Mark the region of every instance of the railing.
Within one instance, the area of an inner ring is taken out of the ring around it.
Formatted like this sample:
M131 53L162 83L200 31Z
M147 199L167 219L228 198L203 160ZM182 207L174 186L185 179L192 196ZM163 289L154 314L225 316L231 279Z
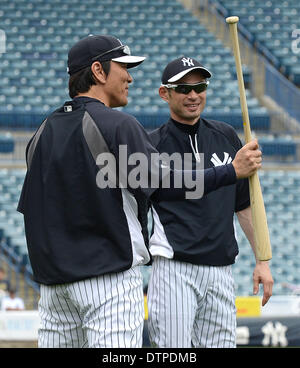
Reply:
M300 89L298 88L277 71L274 67L267 62L265 62L265 94L269 96L279 105L285 110L286 110L288 114L299 122L300 122Z
M295 86L292 82L282 75L276 67L278 65L278 61L275 56L264 47L258 41L254 39L251 33L240 23L238 25L241 54L243 59L251 66L253 75L252 76L253 84L251 87L252 92L259 98L265 95L270 97L276 104L286 111L290 118L295 119L300 124L300 89ZM212 13L218 21L214 20L215 32L222 36L225 43L230 46L228 28L225 21L225 17L232 15L216 0L203 0L207 14Z
M13 136L13 142L14 140L13 148L11 151L5 152L1 152L1 148L0 151L0 162L3 167L6 163L9 167L10 165L8 164L14 163L14 165L25 166L25 153L27 144L30 138L30 134L22 136Z

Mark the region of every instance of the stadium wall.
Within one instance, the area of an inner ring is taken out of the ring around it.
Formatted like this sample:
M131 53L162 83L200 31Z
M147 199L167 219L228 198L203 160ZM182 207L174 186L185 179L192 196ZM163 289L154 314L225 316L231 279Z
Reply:
M237 298L237 343L238 347L252 346L269 347L283 347L300 346L300 296L274 296L265 307L260 308L261 300L259 297L247 297L247 304L247 310L239 308L243 302L243 298ZM0 347L37 347L38 329L40 321L38 311L34 310L30 311L6 312L0 312ZM147 335L147 320L146 320L144 333ZM255 304L255 308L248 307ZM144 347L148 347L145 342Z

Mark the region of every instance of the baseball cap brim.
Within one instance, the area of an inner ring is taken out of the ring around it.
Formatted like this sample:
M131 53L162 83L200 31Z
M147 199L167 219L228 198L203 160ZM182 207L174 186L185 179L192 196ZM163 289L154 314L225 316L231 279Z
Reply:
M197 66L199 67L195 67L184 70L179 73L175 75L167 81L171 83L179 80L185 75L190 72L197 69L202 71L204 76L208 78L210 78L212 75L206 68Z
M146 57L135 56L131 55L125 55L127 56L123 56L116 58L111 59L111 60L116 62L123 63L127 64L127 68L131 68L136 66L142 63L146 58Z

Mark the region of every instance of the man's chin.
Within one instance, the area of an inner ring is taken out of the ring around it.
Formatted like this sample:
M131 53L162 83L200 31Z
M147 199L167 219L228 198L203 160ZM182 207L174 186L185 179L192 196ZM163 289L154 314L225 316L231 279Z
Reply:
M201 111L198 110L198 111L191 113L186 114L185 118L187 119L185 120L189 120L192 121L199 118L200 116Z
M116 102L118 103L113 104L110 106L111 108L122 107L126 106L128 104L128 100L126 99L127 100Z

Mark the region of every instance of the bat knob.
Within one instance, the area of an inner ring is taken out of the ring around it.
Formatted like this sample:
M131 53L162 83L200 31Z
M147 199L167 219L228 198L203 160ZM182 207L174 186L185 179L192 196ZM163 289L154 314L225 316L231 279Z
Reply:
M232 17L228 17L227 16L226 21L228 24L233 24L238 23L239 19L239 17L237 16L230 16Z

